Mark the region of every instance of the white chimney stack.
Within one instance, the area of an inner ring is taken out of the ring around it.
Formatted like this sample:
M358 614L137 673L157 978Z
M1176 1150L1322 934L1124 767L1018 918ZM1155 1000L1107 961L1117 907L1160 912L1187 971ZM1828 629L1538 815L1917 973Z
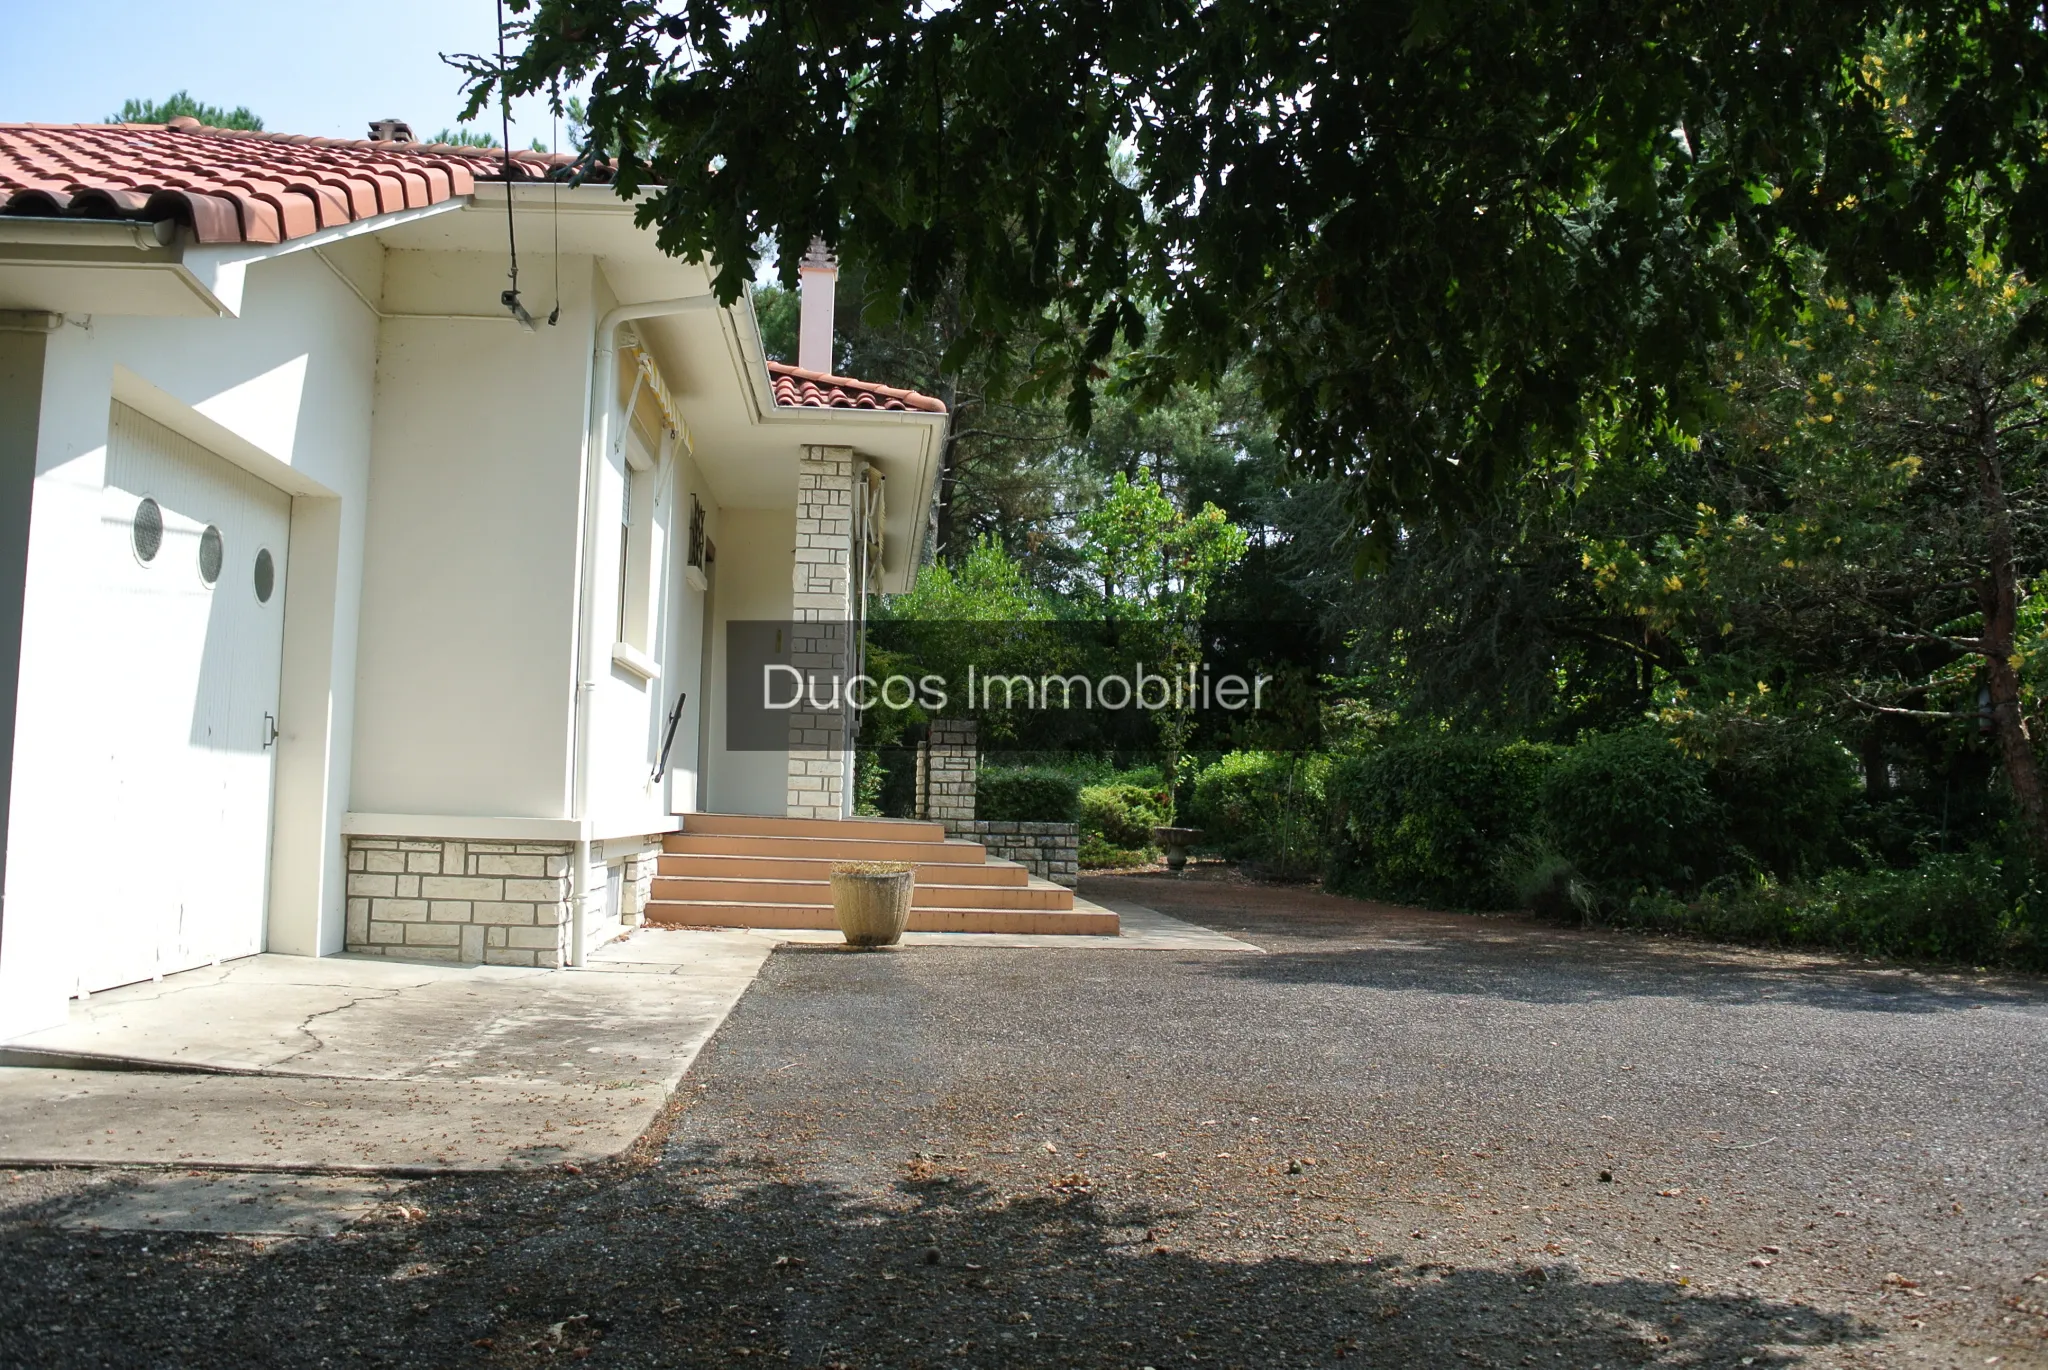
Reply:
M797 366L808 371L831 373L833 369L833 341L837 262L821 238L814 237L800 265L801 296L800 301L800 327Z

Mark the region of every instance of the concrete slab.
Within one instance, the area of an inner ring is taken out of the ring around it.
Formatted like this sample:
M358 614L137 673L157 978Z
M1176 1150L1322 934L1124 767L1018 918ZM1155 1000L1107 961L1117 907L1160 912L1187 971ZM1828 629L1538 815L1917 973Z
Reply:
M92 1231L177 1232L276 1237L332 1235L392 1199L410 1182L382 1177L185 1172L173 1174L140 1174L104 1187L84 1203L65 1212L58 1225Z
M102 993L75 1004L69 1023L0 1046L0 1165L124 1165L247 1170L424 1174L594 1162L625 1150L645 1129L779 942L839 942L837 931L640 929L592 954L588 968L570 971L408 964L379 958L258 956ZM910 933L906 946L1257 952L1249 944L1136 905L1117 905L1124 929L1118 937Z
M591 1162L619 1153L637 1139L774 948L735 934L706 933L659 953L622 947L589 972L411 965L376 958L259 956L111 991L74 1005L71 1022L0 1049L0 1165L129 1165L425 1173Z
M647 1074L673 1084L770 952L754 940L712 935L701 939L688 957L665 965L612 957L601 974L510 968L398 964L380 958L256 956L109 991L74 1004L69 1023L8 1042L12 1063L37 1052L106 1062L366 1080L545 1081L566 1084Z
M626 1149L645 1129L669 1093L663 1081L645 1077L578 1085L362 1080L109 1071L48 1071L17 1067L0 1069L0 1165L167 1165L191 1168L415 1174L512 1169L597 1161Z

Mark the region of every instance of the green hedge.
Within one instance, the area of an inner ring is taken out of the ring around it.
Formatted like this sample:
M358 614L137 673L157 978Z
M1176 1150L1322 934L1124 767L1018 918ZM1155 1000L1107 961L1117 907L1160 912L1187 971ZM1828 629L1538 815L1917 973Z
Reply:
M1291 878L1311 876L1321 871L1326 851L1327 807L1324 788L1331 761L1326 756L1234 751L1196 774L1183 820L1204 832L1201 846L1254 865L1270 874Z
M1634 890L1684 890L1694 888L1717 871L1726 846L1726 810L1709 789L1708 767L1661 732L1647 727L1586 738L1557 758L1540 784L1542 829L1560 854L1607 896L1625 898Z
M1072 775L1047 767L987 768L978 773L976 789L976 816L987 820L1066 822L1077 821L1081 786Z
M1503 868L1513 844L1534 828L1542 777L1557 761L1559 749L1544 744L1469 736L1433 734L1396 741L1366 755L1339 759L1331 767L1325 785L1330 821L1326 881L1334 888L1378 898L1458 907L1501 908L1515 904L1515 893Z
M1849 856L1845 819L1861 799L1862 786L1856 766L1839 742L1805 728L1773 722L1726 726L1694 743L1707 757L1707 786L1722 809L1725 854L1718 864L1725 870L1763 871L1785 881L1814 875Z

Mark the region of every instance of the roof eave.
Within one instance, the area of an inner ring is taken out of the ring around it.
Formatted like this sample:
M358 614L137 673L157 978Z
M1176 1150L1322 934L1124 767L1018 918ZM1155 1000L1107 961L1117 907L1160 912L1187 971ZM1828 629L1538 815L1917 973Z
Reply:
M462 209L468 197L457 197L434 205L400 210L343 223L274 244L237 243L202 245L171 222L0 216L0 308L42 310L60 314L144 317L200 317L239 316L248 267L257 262Z

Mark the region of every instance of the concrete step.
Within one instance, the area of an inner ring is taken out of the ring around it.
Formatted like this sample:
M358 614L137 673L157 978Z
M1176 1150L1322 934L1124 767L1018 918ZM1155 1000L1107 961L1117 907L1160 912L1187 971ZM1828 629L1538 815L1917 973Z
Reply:
M1101 909L1075 910L913 907L907 924L910 931L1116 936L1121 928L1117 915ZM646 922L658 926L708 926L807 929L836 927L830 909L808 904L758 904L717 901L655 899L646 904Z
M819 819L712 813L693 813L682 816L683 832L691 834L718 834L736 836L838 838L924 842L939 842L947 839L943 825L933 821L871 818Z
M662 845L665 852L694 855L736 855L844 860L897 860L931 864L983 864L987 855L981 844L956 840L928 841L834 837L768 836L684 832L665 835Z
M791 857L663 853L658 859L658 875L665 877L700 877L730 879L828 880L833 857ZM917 882L1005 886L1023 886L1030 882L1029 872L1020 864L999 858L989 858L980 866L954 862L918 863Z
M674 878L656 875L652 894L656 900L723 901L745 904L808 905L829 909L833 899L828 881L762 879ZM1049 882L1008 886L928 883L920 879L913 886L913 907L1005 909L1072 909L1073 892Z

